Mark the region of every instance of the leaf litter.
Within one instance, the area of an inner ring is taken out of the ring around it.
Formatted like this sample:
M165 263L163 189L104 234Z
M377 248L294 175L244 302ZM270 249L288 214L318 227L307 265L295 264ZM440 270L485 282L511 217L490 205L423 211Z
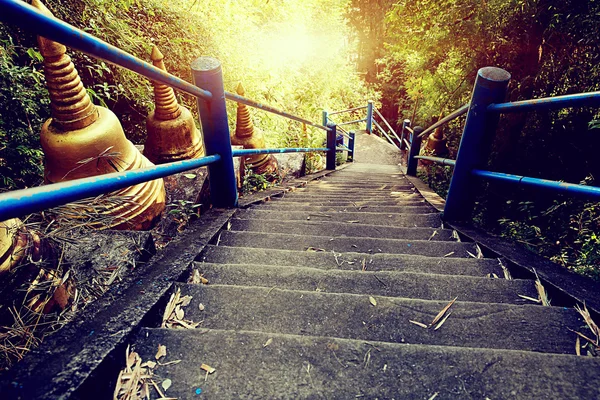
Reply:
M586 342L583 347L587 347L589 355L596 356L600 353L600 329L593 319L584 302L583 308L578 305L575 306L575 310L581 315L585 322L587 326L595 337L595 339L591 339L591 338L577 331L575 331L569 328L568 329L577 335L576 342L576 354L581 356L580 351L582 347L580 343L580 338L585 340Z
M456 297L452 300L437 314L429 325L418 321L413 320L409 320L409 322L422 328L427 329L434 327L434 332L441 328L446 321L452 313L450 309L458 298Z
M155 380L154 373L157 363L153 361L148 361L144 363L138 353L131 351L129 345L126 350L125 358L126 364L124 369L120 371L113 394L113 400L149 400L151 393L151 386L155 389L159 396L159 400L178 400L175 398L166 397L157 384ZM161 382L162 389L166 391L172 386L172 381L167 378ZM159 345L159 351L156 356L157 359L166 355L166 346Z
M161 326L162 328L179 329L194 329L198 327L201 322L196 323L190 320L184 319L185 315L183 308L189 305L192 299L192 296L181 296L181 291L178 287L177 290L172 294L164 312Z

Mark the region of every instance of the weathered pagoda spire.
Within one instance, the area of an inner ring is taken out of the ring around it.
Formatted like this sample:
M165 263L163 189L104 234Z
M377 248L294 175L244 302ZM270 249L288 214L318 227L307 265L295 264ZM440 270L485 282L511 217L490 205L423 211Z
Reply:
M38 37L40 51L44 58L44 72L50 96L52 117L45 122L40 133L40 138L45 157L45 180L51 183L152 166L153 164L148 161L125 136L118 118L108 109L93 105L69 56L64 45L42 37ZM111 216L108 223L98 224L97 228L130 229L149 229L165 207L165 192L163 180L159 179L130 187L111 193L118 198L127 199L127 204L113 202L104 208L104 214ZM52 16L51 12L38 0L33 0L32 5L48 15Z
M191 112L186 108L178 104L174 91L171 87L157 82L153 82L155 99L155 108L147 117L146 124L148 134L144 149L144 155L157 164L200 157L204 155L204 148L201 134L196 126ZM159 51L158 47L154 46L151 55L154 66L166 71L163 54Z
M246 149L261 149L266 147L263 133L255 129L248 107L238 102L236 126L235 132L231 139L232 145L241 145ZM257 174L272 173L276 172L278 168L278 163L273 155L265 154L245 156L245 164ZM241 97L245 94L243 86L240 82L236 90Z

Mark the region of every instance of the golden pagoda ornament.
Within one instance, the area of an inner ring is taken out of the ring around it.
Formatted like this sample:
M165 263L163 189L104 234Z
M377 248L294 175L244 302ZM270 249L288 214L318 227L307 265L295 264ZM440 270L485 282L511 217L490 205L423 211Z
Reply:
M443 126L439 126L441 127L436 128L433 133L428 136L425 147L429 152L431 154L437 156L447 156L448 152L446 141L443 136ZM439 120L444 116L441 113L437 120Z
M53 183L100 175L113 172L131 170L153 166L125 136L119 120L113 112L103 107L95 106L91 101L69 56L64 45L38 36L38 42L41 54L44 58L44 73L51 101L51 118L44 123L40 134L40 138L45 157L45 180L49 183ZM165 207L165 190L163 180L158 179L122 189L111 193L111 198L124 200L110 203L104 207L103 215L108 215L112 218L103 218L104 222L90 225L100 229L131 229L135 230L150 229ZM32 5L51 17L51 12L38 0L33 0Z
M204 155L204 147L202 137L195 123L191 112L186 108L178 104L174 91L171 87L157 82L153 82L155 99L155 108L148 116L146 122L148 135L145 143L144 154L151 161L158 164L200 157ZM154 66L166 71L163 55L155 45L150 56Z
M234 134L231 138L232 145L241 145L246 149L262 149L266 148L265 141L263 133L255 129L254 125L251 118L250 113L246 105L238 103L237 113L236 128ZM257 174L274 173L278 171L278 163L274 156L270 154L259 154L244 157L245 164ZM237 92L241 97L246 93L241 83L237 86Z

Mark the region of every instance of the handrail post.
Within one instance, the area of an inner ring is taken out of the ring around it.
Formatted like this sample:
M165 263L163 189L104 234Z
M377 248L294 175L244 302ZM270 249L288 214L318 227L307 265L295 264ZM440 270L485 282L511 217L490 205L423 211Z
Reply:
M421 147L422 138L418 135L425 129L419 126L416 126L413 131L411 146L409 152L408 160L407 165L407 175L412 176L416 176L417 171L418 161L415 157L419 155Z
M485 67L478 71L464 128L444 210L444 219L452 221L462 221L470 219L475 199L475 178L472 174L473 169L484 167L488 160L491 145L499 119L499 114L486 112L487 108L491 103L499 103L505 100L507 88L511 75L505 70L494 67Z
M404 143L404 139L407 126L408 127L410 127L411 123L412 122L408 119L404 119L402 125L401 129L400 142L400 149L403 150L407 150L407 149Z
M373 111L373 101L369 99L367 106L366 126L366 130L368 134L371 134L372 132Z
M348 141L348 146L349 150L347 156L347 162L354 162L354 158L355 140L355 132L349 132L350 137Z
M221 160L208 166L212 206L225 208L237 206L238 197L226 107L221 64L218 60L210 57L200 57L192 62L191 66L194 84L207 90L212 93L212 98L208 100L198 98L198 107L203 133L206 155L218 154L221 156Z
M330 123L326 126L331 129L327 133L327 137L326 146L328 149L326 156L326 170L336 170L336 143L337 127L334 123Z

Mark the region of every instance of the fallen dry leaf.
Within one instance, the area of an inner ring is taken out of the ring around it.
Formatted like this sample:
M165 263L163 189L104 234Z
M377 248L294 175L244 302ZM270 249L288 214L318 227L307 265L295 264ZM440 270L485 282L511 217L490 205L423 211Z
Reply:
M442 326L452 313L450 310L442 319L441 319L439 323L435 326L434 331L437 331Z
M377 301L376 300L373 296L369 296L369 300L372 305L375 306L377 305Z
M202 364L200 368L204 370L209 374L215 373L216 369L206 364Z
M428 325L425 324L417 321L411 320L409 320L409 322L421 327L425 329L428 329Z
M168 378L161 383L162 388L166 391L170 388L172 384L172 380Z
M273 339L271 338L269 338L265 343L263 346L263 348L268 346L272 343Z
M201 303L199 305L199 309L200 311L204 311L205 310L205 306Z
M155 356L156 360L158 360L162 357L166 356L167 352L166 351L166 346L164 345L159 345L158 348L157 352Z
M444 315L456 301L458 297L456 297L448 303L436 316L433 320L430 325L430 327L436 324Z

